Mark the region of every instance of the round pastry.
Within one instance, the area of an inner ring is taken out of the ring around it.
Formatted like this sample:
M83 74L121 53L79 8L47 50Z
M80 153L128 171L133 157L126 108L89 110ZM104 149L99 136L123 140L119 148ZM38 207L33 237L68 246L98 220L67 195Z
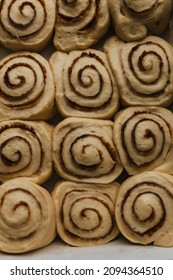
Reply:
M68 54L57 52L52 55L50 61L54 75L56 90L56 101L59 112L65 117L75 117L98 118L108 119L112 117L118 109L119 101L119 96L112 73L107 60L106 55L102 52L91 49L87 49L86 51L73 51Z
M52 196L55 205L56 211L56 217L57 231L62 240L71 245L76 246L90 246L99 245L107 243L112 240L118 235L119 231L116 224L114 212L115 208L115 203L117 192L119 185L116 183L106 185L100 184L97 185L93 184L77 183L71 182L65 181L67 182L59 182L55 187L53 191Z
M130 107L123 110L119 112L115 118L113 134L114 136L114 142L116 146L118 153L125 168L130 175L134 175L148 170L152 171L153 170L173 174L173 140L173 114L168 109L157 107L152 107L143 106L139 107Z
M116 37L112 37L105 42L104 48L116 79L122 103L125 106L151 105L156 106L162 106L167 107L173 102L173 51L171 45L161 38L153 36L149 36L143 40L136 42L126 43L120 40Z
M81 49L85 49L98 42L101 37L106 34L109 28L110 22L110 18L107 3L107 1L103 0L70 0L72 1L64 0L57 0L57 17L55 25L55 31L54 44L57 49L58 50L66 52L73 50Z
M112 182L119 176L123 169L114 145L113 142L113 122L106 120L100 120L80 118L68 118L57 125L53 133L53 160L57 173L63 178L71 181L93 183L102 183L104 184Z
M52 172L51 140L52 128L50 125L44 122L34 122L14 120L15 121L5 121L0 123L0 180L3 182L13 178L22 177L26 177L36 183L40 184L44 182L51 176Z
M129 240L134 243L147 244L154 243L154 245L166 247L173 246L173 222L172 218L173 214L173 177L167 174L154 172L144 172L127 179L120 187L117 195L116 206L116 220L121 233Z
M56 0L51 0L47 1L43 0L2 0L0 4L0 43L7 48L16 51L26 50L35 51L39 51L45 47L49 42L52 36L54 28L55 20L55 6Z
M39 54L26 52L21 52L13 54L6 57L0 61L0 120L18 119L35 120L45 120L49 119L53 116L55 109L54 99L55 91L53 76L48 62L41 56Z
M122 40L127 41L133 41L142 39L147 36L148 31L155 35L158 35L164 32L167 27L169 23L171 15L172 7L172 0L144 0L146 1L140 0L108 0L108 4L114 26L116 33Z
M22 253L44 247L45 246L52 242L55 237L56 233L55 222L55 209L50 195L48 191L36 184L31 182L25 178L16 178L9 181L0 186L0 202L1 200L0 209L0 251L11 253Z

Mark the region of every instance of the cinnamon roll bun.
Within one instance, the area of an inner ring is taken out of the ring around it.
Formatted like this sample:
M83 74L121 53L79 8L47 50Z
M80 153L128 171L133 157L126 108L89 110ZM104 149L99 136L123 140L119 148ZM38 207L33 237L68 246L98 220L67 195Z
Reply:
M50 119L53 115L55 111L54 97L55 93L55 88L54 84L53 75L51 71L49 63L41 55L34 53L24 52L20 52L9 55L0 61L0 120L18 119L35 120L46 120Z
M133 41L142 39L146 37L149 32L155 35L159 35L159 34L163 33L168 26L170 20L172 8L172 0L144 0L146 1L138 0L108 0L108 4L109 8L112 18L115 30L118 37L125 41Z
M173 223L172 219L173 213L173 176L167 174L156 172L144 172L127 179L120 187L117 195L116 206L116 220L121 233L129 240L134 243L147 244L153 243L155 245L165 247L173 246Z
M119 96L117 88L110 68L105 53L91 49L87 49L86 51L73 51L68 54L57 52L52 55L50 61L54 75L56 88L56 101L59 112L65 117L79 117L100 118L107 119L112 117L118 109L119 101Z
M93 183L102 183L104 184L112 182L119 176L123 169L113 142L113 122L106 120L99 120L80 118L67 118L57 125L53 133L53 159L56 171L63 178L71 181Z
M14 51L28 50L33 51L39 51L47 45L51 38L53 33L55 21L55 4L56 0L1 0L0 7L0 43L7 48Z
M172 103L173 99L173 51L171 45L160 37L149 36L142 41L126 43L115 37L110 38L105 44L104 48L116 79L122 103L125 106L149 105L167 107Z
M3 182L13 178L22 177L26 177L36 183L40 184L44 182L51 176L52 172L51 140L52 128L50 125L44 122L34 122L14 120L15 121L5 121L0 123L0 180Z
M73 50L81 49L85 49L98 42L101 37L107 33L110 23L110 18L107 3L107 1L103 0L67 0L57 0L57 17L55 25L55 31L54 44L57 49L58 50L66 52Z
M158 171L173 174L173 116L172 112L165 108L157 107L152 107L142 106L140 107L130 107L123 110L119 112L115 118L113 134L114 136L114 142L122 162L125 168L130 175L134 175L140 173L144 171Z
M31 182L25 178L16 178L9 181L0 186L0 251L11 253L22 253L44 247L45 246L52 242L55 237L56 233L55 216L55 209L50 195L47 190L34 183Z
M54 189L52 195L56 210L56 219L57 231L62 240L71 245L76 246L86 246L99 245L107 243L112 240L118 235L119 231L116 224L114 212L115 210L115 203L117 192L119 185L116 183L105 185L101 184L95 185L96 184L76 183L67 181L57 183Z

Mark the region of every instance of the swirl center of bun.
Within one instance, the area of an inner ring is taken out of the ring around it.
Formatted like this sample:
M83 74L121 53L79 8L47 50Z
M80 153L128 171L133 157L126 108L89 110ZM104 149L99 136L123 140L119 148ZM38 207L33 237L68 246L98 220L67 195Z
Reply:
M152 10L155 10L158 6L158 0L144 0L146 1L140 0L123 0L125 6L129 11L138 15L144 14L148 14L149 13L154 11Z
M46 21L47 15L47 14L44 1L40 0L37 1L33 0L15 0L13 1L2 1L0 9L1 11L1 24L3 27L11 36L24 39L39 32L43 27ZM8 17L9 20L7 20L7 15Z

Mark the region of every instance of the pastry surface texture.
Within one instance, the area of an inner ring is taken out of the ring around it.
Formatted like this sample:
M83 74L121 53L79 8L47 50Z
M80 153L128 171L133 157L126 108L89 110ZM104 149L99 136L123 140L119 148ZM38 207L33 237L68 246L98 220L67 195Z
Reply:
M0 251L11 253L22 253L41 248L47 245L52 242L55 237L56 233L55 228L55 209L50 195L47 190L43 188L36 184L29 181L25 178L17 178L8 181L0 186L0 202L1 200L0 209Z
M123 165L127 171L129 175L134 175L146 171L152 170L157 171L173 174L173 114L169 110L165 108L141 106L142 107L130 107L123 110L118 113L115 117L114 127L113 134L115 144Z
M45 47L49 42L53 34L54 27L55 21L55 8L56 0L2 0L0 7L0 43L7 48L14 51L30 50L31 51L39 51Z
M23 121L17 120L12 121L5 121L0 123L0 181L4 182L10 179L20 177L26 177L32 181L36 183L40 184L44 182L52 175L52 171L51 138L53 128L48 124L42 121L38 122Z
M103 0L84 0L69 1L57 0L57 17L55 25L55 31L54 44L57 49L58 50L66 52L73 50L81 49L85 49L96 43L105 35L109 28L110 24L110 18L107 3L107 1Z
M78 118L68 118L57 125L53 133L53 159L56 171L63 178L71 181L93 183L100 183L105 184L114 181L121 173L123 169L113 142L113 121Z
M55 88L54 84L53 75L49 64L47 60L40 55L36 53L24 52L20 52L9 55L0 61L0 120L18 119L33 120L46 120L50 119L53 115L55 110L54 98L55 94Z
M100 118L107 119L112 117L118 109L119 101L119 94L110 68L105 53L92 49L88 49L84 51L73 51L68 54L60 52L55 52L51 57L50 61L54 75L56 88L56 101L59 112L65 117L73 117Z
M112 241L113 250L122 258L123 246L127 247L122 237L133 243L146 245L151 244L162 247L173 247L173 0L0 0L0 260L4 253L15 254L25 253L51 245L45 252L49 258L63 256L67 257L70 247L64 250L60 245L82 247L108 244L105 248L110 253L108 243ZM37 255L43 257L42 251ZM99 252L104 256L102 248ZM22 257L27 258L27 254Z
M168 247L173 245L173 223L172 219L173 213L173 177L170 175L157 172L146 172L133 176L126 180L120 187L117 195L116 206L116 220L121 233L129 240L134 243L144 244L148 244L152 243L157 246Z
M107 55L116 80L119 91L122 104L126 106L150 105L168 107L173 101L173 51L171 45L163 39L155 36L149 36L141 41L125 43L116 37L112 37L107 40L104 46L104 49Z
M118 235L119 231L116 224L114 212L115 206L116 197L119 184L114 182L114 183L105 185L101 184L95 184L77 183L65 181L57 184L54 189L52 195L56 210L56 218L57 230L62 240L74 246L91 246L104 244L114 239Z
M108 4L115 30L116 34L123 40L128 42L129 41L133 41L142 39L146 37L149 32L155 35L160 35L165 31L168 26L170 20L172 8L172 0L144 0L146 1L140 0L108 0Z

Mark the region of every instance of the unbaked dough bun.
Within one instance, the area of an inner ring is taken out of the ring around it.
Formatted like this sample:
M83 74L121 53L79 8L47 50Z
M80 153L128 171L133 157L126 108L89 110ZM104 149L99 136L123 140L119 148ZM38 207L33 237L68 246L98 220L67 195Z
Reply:
M90 246L99 245L107 243L112 240L118 235L119 231L116 224L114 212L115 206L116 197L119 184L115 182L114 183L105 185L101 184L95 184L77 183L66 181L57 183L54 189L52 195L56 210L56 219L57 231L62 240L71 245L76 246Z
M8 181L0 186L0 251L11 253L22 253L41 248L47 245L52 242L55 237L56 233L55 220L55 210L52 199L50 195L47 190L34 183L31 182L25 178L17 178Z
M7 48L14 51L28 50L33 51L39 51L45 47L49 42L52 36L54 29L55 20L56 0L2 0L0 4L0 43Z
M71 181L93 183L99 183L106 184L114 181L119 176L123 169L113 142L113 121L79 118L67 118L57 125L53 133L53 159L56 171L63 178Z
M172 0L108 0L108 4L115 30L118 37L125 41L133 41L142 39L147 36L148 32L149 32L155 35L160 35L168 26L170 20L172 8Z
M0 121L5 120L14 119L37 120L47 120L51 118L55 113L55 103L54 105L55 89L53 75L49 63L40 55L35 53L25 52L19 52L7 56L0 61Z
M49 124L40 121L36 122L15 120L13 121L5 121L0 123L0 181L4 182L10 179L20 177L26 177L32 181L36 183L40 184L44 182L51 176L52 172L51 137L53 128Z
M173 174L173 116L172 112L165 108L157 107L152 107L142 106L140 107L130 107L123 110L118 113L115 117L114 128L113 132L114 140L117 150L122 162L124 167L130 175L134 175L146 171L158 171Z
M118 109L119 101L119 94L116 86L115 81L108 63L106 56L103 52L92 49L88 49L84 51L73 51L67 54L60 52L55 52L51 57L50 61L54 75L56 90L56 101L59 112L65 117L78 117L95 118L108 119L112 117Z
M134 42L126 43L120 40L116 37L112 37L107 40L104 46L104 50L106 53L117 82L122 104L126 106L150 105L168 107L173 101L173 50L170 44L163 39L155 36L148 36L143 40Z
M107 1L103 0L67 0L57 0L57 17L55 25L55 31L54 44L57 49L58 50L66 52L73 50L81 49L85 49L96 43L105 35L109 28L110 24L110 18L107 3Z
M129 240L132 242L146 245L152 243L157 246L168 247L173 246L173 219L172 221L173 213L173 176L157 172L146 172L133 176L128 179L120 186L117 197L116 204L116 220L121 233Z

